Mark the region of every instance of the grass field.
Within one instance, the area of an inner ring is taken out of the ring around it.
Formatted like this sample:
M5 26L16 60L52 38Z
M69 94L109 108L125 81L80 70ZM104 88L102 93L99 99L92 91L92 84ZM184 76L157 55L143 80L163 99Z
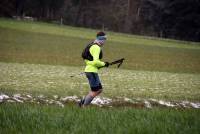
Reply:
M95 31L93 30L83 29L53 25L41 23L31 23L14 21L10 21L0 20L0 38L1 42L0 49L0 61L7 62L33 63L36 64L40 63L42 64L65 65L77 66L84 65L82 60L80 57L80 53L87 43L94 39L95 35ZM159 71L172 72L177 72L200 73L200 56L199 52L200 50L199 43L190 43L178 41L170 40L153 39L149 39L122 34L110 33L108 31L108 39L107 43L104 47L105 54L105 60L110 61L122 57L126 58L126 62L123 67L126 69L137 70Z
M176 73L160 72L140 71L117 69L105 69L99 72L103 85L105 89L102 96L112 98L118 97L139 98L149 99L150 98L158 99L162 99L170 101L175 100L181 100L200 101L200 89L199 91L200 83L200 74ZM10 92L22 93L24 92L38 95L41 94L45 94L50 96L57 95L64 96L68 95L71 96L76 95L80 97L84 95L88 92L89 87L86 79L84 75L79 76L72 78L70 76L75 74L82 70L85 67L77 67L59 66L31 64L7 63L0 62L0 84L1 90L7 92L12 91Z
M0 106L4 108L0 110L1 117L0 128L1 132L6 134L9 133L35 133L42 134L46 133L51 134L70 133L78 134L82 133L103 134L111 134L109 133L120 134L124 133L129 134L143 134L147 133L164 134L172 134L185 133L198 134L200 130L199 124L200 118L195 118L198 117L200 112L192 109L183 111L168 109L156 109L150 110L142 109L120 108L113 108L107 109L92 107L84 109L80 109L73 105L66 107L68 108L63 109L59 107L55 107L50 106L17 104L16 105L10 104L4 104Z
M71 96L75 95L81 97L87 93L89 88L85 76L78 76L70 79L70 76L84 71L84 64L80 56L81 52L85 45L95 37L96 30L57 25L38 22L25 22L0 18L0 94L7 94L11 95L19 93L25 93L37 96L38 95L52 96L56 95L61 96ZM166 39L153 38L108 32L108 40L104 48L104 61L111 61L123 57L126 59L120 70L115 67L100 70L99 74L102 80L104 91L101 96L113 99L119 98L140 99L153 99L171 101L183 101L200 102L200 43L189 42ZM0 133L100 133L182 133L199 133L200 123L199 117L200 113L199 109L151 108L153 109L122 107L103 108L92 106L82 110L73 104L68 104L63 108L55 106L50 106L33 104L3 103L0 102Z

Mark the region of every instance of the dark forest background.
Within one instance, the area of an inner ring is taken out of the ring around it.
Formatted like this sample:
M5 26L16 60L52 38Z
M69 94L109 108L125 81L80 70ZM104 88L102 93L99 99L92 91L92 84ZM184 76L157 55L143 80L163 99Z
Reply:
M200 0L0 0L0 17L9 17L16 18L20 19L27 18L34 20L44 21L75 26L103 29L111 31L121 32L134 34L138 35L153 36L165 38L170 38L182 40L196 41L200 41Z

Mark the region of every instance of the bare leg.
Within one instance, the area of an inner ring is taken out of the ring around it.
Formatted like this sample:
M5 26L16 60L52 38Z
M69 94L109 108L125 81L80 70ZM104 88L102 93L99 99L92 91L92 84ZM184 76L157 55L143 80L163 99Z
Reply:
M89 94L90 96L95 97L101 93L102 91L102 89L101 89L97 91L90 91Z

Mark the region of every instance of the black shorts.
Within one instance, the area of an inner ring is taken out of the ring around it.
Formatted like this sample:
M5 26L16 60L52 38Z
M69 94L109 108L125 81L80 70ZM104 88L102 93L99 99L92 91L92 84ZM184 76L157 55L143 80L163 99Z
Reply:
M100 91L98 90L102 89L102 87L99 77L97 73L89 72L84 73L86 74L86 76L88 79L90 86L91 90L94 91Z

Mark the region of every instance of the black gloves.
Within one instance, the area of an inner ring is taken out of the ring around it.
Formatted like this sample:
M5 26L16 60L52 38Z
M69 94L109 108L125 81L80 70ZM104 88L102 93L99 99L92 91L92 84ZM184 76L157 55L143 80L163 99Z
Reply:
M109 67L110 63L109 62L105 62L105 67Z

